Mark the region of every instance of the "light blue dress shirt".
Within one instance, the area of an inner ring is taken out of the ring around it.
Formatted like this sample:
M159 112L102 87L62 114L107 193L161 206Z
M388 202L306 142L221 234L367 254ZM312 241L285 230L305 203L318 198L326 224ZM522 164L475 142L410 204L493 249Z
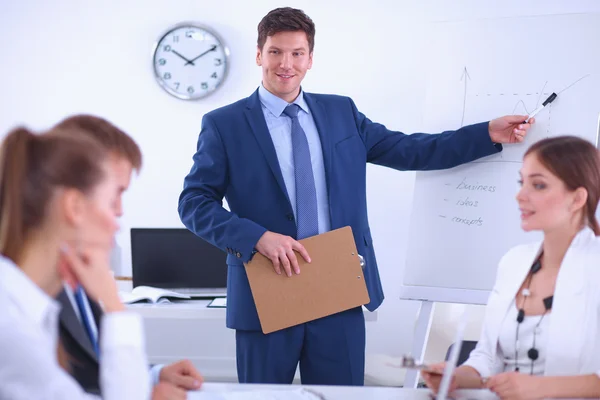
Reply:
M261 84L259 88L259 97L266 122L276 153L294 215L297 221L295 179L291 132L291 119L282 113L289 103L271 93ZM319 234L330 230L330 219L328 195L325 176L323 153L319 134L310 110L304 99L303 90L293 102L299 106L298 120L306 135L310 151L312 168L315 182L318 211L318 224Z

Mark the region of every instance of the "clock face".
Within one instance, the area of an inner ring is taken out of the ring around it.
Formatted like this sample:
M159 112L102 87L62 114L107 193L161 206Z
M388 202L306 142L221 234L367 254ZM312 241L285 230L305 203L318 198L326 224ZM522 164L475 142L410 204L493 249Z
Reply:
M158 82L167 92L178 98L186 100L193 100L203 98L216 90L223 81L227 74L229 50L218 36L207 28L193 24L181 24L172 28L159 38L153 53L153 62L155 75Z

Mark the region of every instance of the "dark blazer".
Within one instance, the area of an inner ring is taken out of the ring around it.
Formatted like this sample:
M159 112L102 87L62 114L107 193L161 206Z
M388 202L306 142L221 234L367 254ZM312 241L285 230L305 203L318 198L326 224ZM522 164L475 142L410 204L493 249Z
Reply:
M99 362L92 345L83 325L79 320L65 291L64 290L58 295L57 300L60 304L62 308L59 316L59 332L60 340L71 359L71 374L85 391L96 394L100 393L99 378ZM88 298L93 315L98 329L100 328L100 319L103 312L98 304Z
M249 261L254 254L257 241L267 230L295 237L296 225L275 151L256 90L250 97L213 111L204 116L191 171L184 180L184 188L180 196L178 210L182 221L189 230L228 253L228 291L227 326L234 329L261 330L243 263ZM368 162L401 170L431 170L449 168L498 152L503 148L490 142L487 122L464 127L458 130L433 135L417 133L410 135L388 130L385 126L371 121L359 112L350 97L304 93L305 98L317 126L322 146L329 202L331 229L351 225L358 252L365 257L365 276L371 302L365 306L373 312L384 299L367 214L366 191L366 166ZM231 213L222 207L222 198L227 200Z

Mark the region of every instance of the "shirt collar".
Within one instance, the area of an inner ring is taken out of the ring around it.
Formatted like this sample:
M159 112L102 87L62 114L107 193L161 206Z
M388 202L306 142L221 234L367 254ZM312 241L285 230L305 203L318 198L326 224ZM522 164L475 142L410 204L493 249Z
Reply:
M20 268L13 262L10 259L0 256L0 290L7 294L12 303L24 314L25 318L37 325L44 326L48 318L52 315L58 315L60 308L58 302L50 297L37 286L34 282L30 280Z
M264 107L266 107L275 117L280 117L284 110L290 103L289 103L273 94L266 89L261 82L261 84L258 90L259 98ZM301 87L299 96L294 100L292 104L296 104L306 113L310 114L310 110L304 98L304 93Z
M594 232L591 227L587 226L584 226L576 235L572 241L571 246L576 245L583 244L587 244L589 241L596 240L596 236Z

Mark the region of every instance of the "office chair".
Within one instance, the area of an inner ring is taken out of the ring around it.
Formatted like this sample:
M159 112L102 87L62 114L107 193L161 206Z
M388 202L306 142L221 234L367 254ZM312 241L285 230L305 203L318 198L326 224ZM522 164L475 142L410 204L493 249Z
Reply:
M458 358L457 365L458 367L465 362L468 358L471 352L477 346L477 341L463 341L460 353ZM446 355L445 360L448 361L452 349L455 344L453 343L448 349Z

